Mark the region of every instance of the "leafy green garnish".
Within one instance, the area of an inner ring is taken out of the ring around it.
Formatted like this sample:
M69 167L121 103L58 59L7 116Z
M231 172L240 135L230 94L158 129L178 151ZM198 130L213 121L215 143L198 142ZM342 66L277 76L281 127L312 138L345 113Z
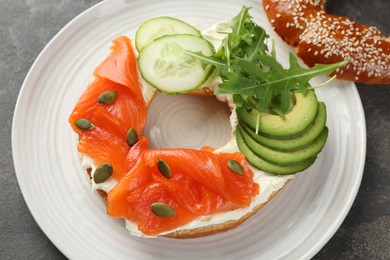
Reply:
M304 68L300 66L296 57L291 52L289 58L290 68L286 69L276 60L274 47L269 54L266 38L270 37L266 34L265 30L256 24L249 13L250 8L244 6L238 15L231 20L230 25L232 31L226 36L217 52L211 56L206 56L201 53L188 53L200 60L203 66L214 65L218 69L222 82L215 91L216 94L232 94L234 103L239 107L243 106L248 110L256 109L260 112L264 112L275 113L284 116L288 112L292 105L292 93L297 92L303 93L312 88L309 83L312 78L321 75L329 75L338 68L346 64L347 61L327 65L317 64L311 68Z

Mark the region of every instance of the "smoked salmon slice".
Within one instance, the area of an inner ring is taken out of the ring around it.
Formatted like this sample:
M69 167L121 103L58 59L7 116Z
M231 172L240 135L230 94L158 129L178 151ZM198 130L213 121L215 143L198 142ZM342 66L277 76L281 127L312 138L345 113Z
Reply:
M104 163L110 163L113 167L113 177L118 180L127 172L127 168L125 162L127 155L131 148L126 141L126 134L129 128L123 120L114 116L103 108L99 107L95 111L95 112L91 117L91 121L94 126L91 130L84 131L83 135L79 142L78 147L79 152L94 159L95 166Z
M136 223L138 227L144 234L153 236L165 231L174 229L200 216L208 215L225 210L248 206L252 198L258 194L260 186L252 181L253 173L248 167L242 154L238 153L231 154L220 153L216 154L205 151L186 149L148 149L143 152L137 163L121 180L117 186L108 193L107 202L107 211L110 216L125 218ZM158 216L151 211L151 205L156 202L161 202L170 206L175 210L175 216L167 218ZM228 160L234 160L240 163L244 169L244 173L241 175L234 172L226 166ZM158 160L162 160L169 165L172 174L172 178L165 177L158 168L157 164Z
M87 131L80 130L75 124L75 121L80 118L85 118L91 120L91 118L96 112L97 107L103 108L112 114L112 116L122 120L125 124L127 128L133 127L139 132L141 132L145 125L147 111L145 102L143 98L138 96L130 89L104 78L98 78L93 81L82 95L78 101L69 119L69 121L75 132L82 135ZM109 104L102 104L98 103L99 96L106 91L116 91L117 93L115 100Z
M147 115L147 111L146 104L142 95L141 87L138 81L138 76L136 66L136 58L129 39L125 37L119 37L114 41L113 51L96 69L94 75L95 77L86 90L79 99L69 118L69 121L74 131L79 134L80 140L78 146L78 151L83 154L90 156L97 165L109 162L113 167L113 177L118 180L124 176L134 162L126 159L131 148L126 141L126 134L129 129L134 128L141 140L143 130L145 126ZM94 125L92 129L85 130L81 129L76 125L76 121L81 118L89 120ZM109 103L99 103L99 97L106 92L116 92L115 98ZM131 150L139 150L140 145ZM141 143L145 144L145 140Z
M94 72L95 76L98 76L128 87L138 94L140 93L138 74L136 62L136 58L130 39L124 36L121 36L113 40L112 50L108 57L96 68Z

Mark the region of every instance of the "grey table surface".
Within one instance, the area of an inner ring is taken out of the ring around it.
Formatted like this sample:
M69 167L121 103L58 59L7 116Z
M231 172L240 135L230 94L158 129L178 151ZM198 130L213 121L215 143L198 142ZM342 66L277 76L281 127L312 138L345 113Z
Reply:
M12 118L17 97L25 77L35 59L52 37L65 25L77 15L100 1L93 0L0 0L0 102L1 106L0 121L1 134L0 139L1 158L0 165L0 259L65 259L65 257L50 241L41 230L32 217L25 203L15 175L11 150L11 132ZM363 178L360 189L349 213L338 231L313 259L390 259L390 99L390 85L369 86L362 84L356 84L363 104L367 127L367 155ZM358 21L378 27L384 35L390 35L390 1L386 0L335 0L329 1L328 12L348 16Z

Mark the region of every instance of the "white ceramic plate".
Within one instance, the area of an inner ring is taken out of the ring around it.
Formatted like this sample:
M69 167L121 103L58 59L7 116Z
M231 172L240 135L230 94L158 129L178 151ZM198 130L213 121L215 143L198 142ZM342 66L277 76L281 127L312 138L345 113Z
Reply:
M341 224L349 210L359 187L364 166L366 145L365 120L359 96L353 83L339 81L317 91L319 98L327 103L328 111L329 141L313 167L296 177L285 189L260 212L241 226L228 232L207 237L187 240L177 240L162 238L152 240L130 237L122 221L109 218L105 213L105 205L97 194L91 191L86 177L81 172L79 157L76 151L77 137L68 125L67 120L76 101L87 85L94 67L108 54L111 40L122 34L133 36L138 26L148 18L163 15L173 16L205 28L220 20L230 20L240 9L242 4L254 7L251 12L257 22L265 28L272 37L276 39L278 58L287 63L287 53L291 50L274 34L265 17L259 1L193 0L143 0L125 1L113 0L103 2L86 11L67 25L48 45L35 62L25 81L19 96L14 116L12 138L15 167L19 183L28 206L38 224L55 245L70 259L152 259L205 259L209 258L230 259L307 259L315 255L332 236ZM206 133L196 138L205 141L209 138ZM185 107L190 114L198 109ZM182 105L193 103L180 101ZM224 123L217 123L218 127L223 127ZM219 135L211 131L210 136ZM154 127L149 123L149 129Z

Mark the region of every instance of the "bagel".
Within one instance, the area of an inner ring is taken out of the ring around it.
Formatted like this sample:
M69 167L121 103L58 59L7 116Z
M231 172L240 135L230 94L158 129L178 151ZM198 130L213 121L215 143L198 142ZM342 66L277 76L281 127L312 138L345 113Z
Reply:
M170 229L151 236L140 231L135 223L125 219L126 227L132 235L142 237L149 237L164 236L174 238L193 238L222 232L236 227L252 216L268 203L289 181L293 179L294 175L282 175L278 176L266 173L255 168L250 165L245 166L242 164L245 169L249 168L253 175L252 181L261 188L259 190L252 199L247 206L235 208L232 210L222 211L208 215L201 216L177 228ZM110 192L122 182L112 176L106 179L102 182L96 182L94 176L96 175L97 169L102 162L98 155L94 153L86 153L85 149L81 149L83 142L86 133L75 127L77 117L89 118L83 115L89 111L80 111L77 108L78 104L88 103L90 99L86 93L90 88L100 84L101 76L102 78L100 66L94 72L94 78L90 83L88 88L81 97L70 117L69 121L71 125L79 135L79 151L81 154L82 167L85 171L88 177L92 187L103 199L108 205L110 198ZM226 102L232 111L231 119L232 129L232 134L226 145L217 149L214 153L218 154L227 153L232 154L239 151L236 140L235 131L237 120L231 98L225 95L215 96L221 101ZM156 93L156 89L153 88L137 74L138 78L137 86L141 87L134 92L140 91L146 108L150 106ZM217 83L217 78L214 77L207 81L199 89L187 94L201 96L207 96L214 95L214 89ZM124 45L125 41L122 36L120 41L114 39L113 54L117 60L113 63L106 60L100 64L108 64L121 67L121 63L128 64L128 62L116 57L114 52L119 45ZM116 141L112 143L105 142L102 149L115 149L110 147L111 145L120 150ZM114 79L115 83L121 82L120 85L128 85L127 79L123 79L121 75ZM106 77L113 78L110 74L112 70L108 70ZM95 96L92 101L98 103ZM92 115L91 120L94 123ZM136 55L136 53L128 55Z
M280 176L266 173L255 168L249 165L250 168L254 173L253 181L260 186L260 191L247 208L239 208L230 212L218 213L212 215L202 216L195 220L185 225L175 229L164 232L158 235L170 238L181 239L188 239L211 235L227 231L240 225L258 212L280 192L294 177L294 175ZM97 165L91 157L81 153L82 168L84 169L93 190L97 192L106 204L108 194L119 182L113 178L110 178L106 181L102 183L95 183L93 177L95 170L96 172ZM157 91L153 88L140 77L140 84L145 102L149 108L152 103ZM233 130L233 133L226 145L225 145L214 152L234 152L239 151L236 142L236 138ZM212 96L214 86L206 84L200 88L188 94L203 97ZM136 225L130 221L125 219L125 225L132 236L151 238L158 236L148 236L139 231ZM223 95L215 97L222 102L224 102L232 109L230 98ZM211 83L214 81L209 81L206 83ZM235 127L233 122L232 128ZM232 114L234 118L234 110ZM236 120L230 119L234 122Z
M333 15L326 12L326 0L262 0L263 7L270 23L275 31L285 42L294 47L298 56L310 67L316 64L329 64L345 60L349 60L348 64L340 68L334 73L338 79L346 80L368 84L390 84L390 39L385 37L377 28L356 22L346 17Z

